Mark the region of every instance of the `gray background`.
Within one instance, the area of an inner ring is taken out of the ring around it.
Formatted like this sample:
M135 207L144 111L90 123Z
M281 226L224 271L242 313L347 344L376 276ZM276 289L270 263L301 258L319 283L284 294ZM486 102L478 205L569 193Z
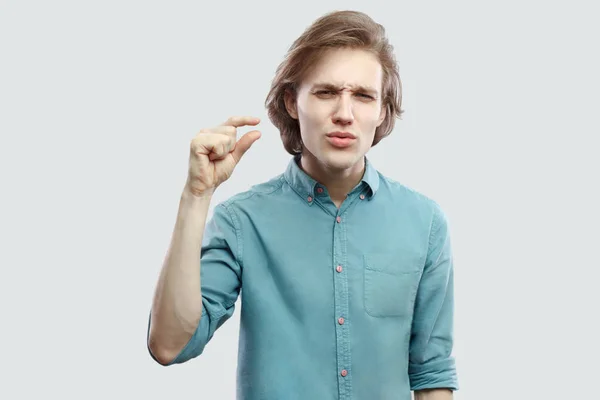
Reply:
M450 219L456 267L456 356L461 389L454 397L459 400L596 398L599 354L598 303L598 140L598 16L583 2L484 1L388 2L338 1L261 3L254 2L2 1L0 8L0 235L1 399L30 399L56 395L62 399L191 398L229 399L234 397L239 310L217 333L202 356L184 365L165 368L150 360L145 343L148 314L157 277L168 246L187 169L189 142L200 128L212 126L235 114L260 116L263 136L242 160L233 177L218 190L213 204L283 171L289 159L263 105L274 72L291 42L318 16L335 9L363 10L385 26L396 49L404 88L404 116L391 136L367 154L381 172L437 200Z

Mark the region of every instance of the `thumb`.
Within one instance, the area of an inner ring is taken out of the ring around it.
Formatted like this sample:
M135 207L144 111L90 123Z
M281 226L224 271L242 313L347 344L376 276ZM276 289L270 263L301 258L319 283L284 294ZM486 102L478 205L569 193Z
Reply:
M237 142L232 152L232 155L237 163L252 145L253 143L261 137L261 132L256 130L247 133L242 136Z

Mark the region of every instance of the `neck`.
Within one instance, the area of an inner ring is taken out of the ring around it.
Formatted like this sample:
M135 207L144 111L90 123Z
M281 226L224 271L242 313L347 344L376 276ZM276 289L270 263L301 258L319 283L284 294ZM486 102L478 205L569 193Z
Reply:
M365 170L365 160L363 156L359 161L349 168L341 169L333 169L321 163L313 156L305 152L300 159L299 165L302 170L308 175L327 188L329 195L334 203L339 207L346 197L349 192L362 180Z

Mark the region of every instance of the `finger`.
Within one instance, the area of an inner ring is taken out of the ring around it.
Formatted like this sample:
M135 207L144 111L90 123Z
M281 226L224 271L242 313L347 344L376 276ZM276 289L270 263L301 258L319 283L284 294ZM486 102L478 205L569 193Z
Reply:
M236 133L237 128L231 125L219 125L214 127L201 129L198 133L198 135L201 135L217 133L230 135Z
M230 136L216 133L208 133L194 139L192 149L195 153L208 155L211 160L223 158L232 151L235 145L235 138Z
M232 152L232 155L237 164L241 158L245 154L255 141L261 137L261 132L257 130L249 132L242 136L237 142Z
M224 123L221 125L238 127L247 126L253 126L257 125L260 121L260 119L256 117L248 116L232 116Z
M212 133L223 134L232 137L233 139L237 139L237 128L233 126L229 125L222 125L214 127L208 130L207 129L207 133Z

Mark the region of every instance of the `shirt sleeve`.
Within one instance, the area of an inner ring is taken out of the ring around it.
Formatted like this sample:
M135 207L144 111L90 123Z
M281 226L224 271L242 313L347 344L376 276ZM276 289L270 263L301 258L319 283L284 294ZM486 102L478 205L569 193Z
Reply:
M453 259L447 220L442 210L436 203L430 233L428 253L423 273L417 294L411 331L409 363L409 374L411 390L442 388L457 390L458 384L454 357L452 356L454 307Z
M168 365L183 363L202 354L205 347L211 339L218 328L224 324L234 313L235 305L241 289L241 265L239 261L241 257L240 233L233 213L225 204L221 203L215 207L214 214L206 224L201 251L201 268L202 314L196 330L186 345L180 352ZM150 325L150 319L148 325L148 336ZM155 359L151 352L149 354Z

